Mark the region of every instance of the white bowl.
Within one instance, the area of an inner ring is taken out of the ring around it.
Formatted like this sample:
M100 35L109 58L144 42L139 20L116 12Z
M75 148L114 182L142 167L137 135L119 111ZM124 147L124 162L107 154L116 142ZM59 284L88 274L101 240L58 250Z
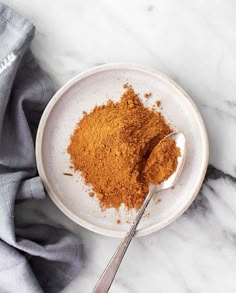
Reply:
M208 163L208 140L206 130L201 115L190 97L173 81L158 71L128 64L108 64L93 68L76 76L64 85L54 96L49 103L42 116L38 130L36 142L36 156L39 174L49 195L56 205L73 221L90 230L107 236L122 237L127 230L129 225L136 213L135 211L127 211L123 206L119 210L111 209L101 211L97 198L88 196L89 188L84 184L80 174L76 173L73 177L63 175L63 173L71 172L69 156L66 151L70 137L78 120L83 116L82 112L92 110L94 106L104 104L109 98L117 102L124 90L122 85L128 82L141 97L147 92L151 92L152 96L148 99L142 99L147 107L152 107L156 100L161 100L162 112L166 119L174 129L184 133L187 140L187 152L186 161L183 172L175 188L160 192L148 206L146 214L138 226L136 236L143 236L159 230L177 219L190 205L196 196L203 181ZM118 218L122 223L117 224Z

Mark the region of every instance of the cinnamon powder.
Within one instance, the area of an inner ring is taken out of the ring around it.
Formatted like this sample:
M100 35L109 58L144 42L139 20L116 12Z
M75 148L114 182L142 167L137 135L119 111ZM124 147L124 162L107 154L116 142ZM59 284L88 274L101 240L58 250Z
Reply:
M172 132L171 128L165 121L164 117L158 112L145 108L137 95L131 86L125 85L125 91L117 103L110 101L105 105L95 107L92 112L84 115L77 125L71 137L69 145L67 150L70 155L71 162L75 171L80 171L86 183L91 185L99 200L102 208L119 208L123 202L128 209L134 208L138 209L141 207L148 191L149 175L145 174L145 165L152 151L159 141ZM161 178L165 178L174 172L175 164L172 171L167 167L167 174ZM176 151L171 158L175 160L177 155ZM167 151L171 153L171 148Z
M144 176L145 176L147 181L150 183L157 185L161 183L170 177L175 170L176 170L178 162L177 159L181 154L180 153L180 149L176 146L175 141L174 141L170 139L166 139L162 141L154 148L154 149L150 155L145 166L144 172Z

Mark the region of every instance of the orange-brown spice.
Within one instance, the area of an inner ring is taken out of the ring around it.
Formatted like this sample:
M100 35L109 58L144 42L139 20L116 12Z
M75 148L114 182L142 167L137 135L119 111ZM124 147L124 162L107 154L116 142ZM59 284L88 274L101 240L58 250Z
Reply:
M170 139L166 139L162 141L154 148L154 149L150 155L145 166L144 173L147 180L149 182L153 184L157 185L161 183L170 177L176 169L177 167L178 162L177 160L180 155L180 149L176 146L175 141L174 141Z
M147 100L150 96L151 98L152 93L150 91L149 93L145 93L144 96Z
M90 197L93 197L95 193L94 192L90 192L88 193Z
M116 103L110 101L105 105L95 107L92 112L84 116L77 125L71 137L69 145L67 150L70 155L72 165L76 171L80 171L86 183L91 185L99 200L102 208L108 208L110 207L119 208L123 202L128 209L134 208L137 209L141 207L148 191L148 183L147 178L144 174L144 170L147 159L158 142L172 131L170 127L165 121L164 117L159 113L144 107L138 96L134 91L132 87L127 84L123 86L126 90L121 97L120 101Z

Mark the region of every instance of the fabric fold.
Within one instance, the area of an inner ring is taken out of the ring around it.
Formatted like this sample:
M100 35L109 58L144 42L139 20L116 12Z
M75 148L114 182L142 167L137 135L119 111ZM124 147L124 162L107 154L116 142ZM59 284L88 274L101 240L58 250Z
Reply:
M32 23L0 2L0 256L0 292L16 293L20 290L27 293L44 292L50 293L59 292L72 280L79 271L81 264L82 248L80 239L73 234L63 229L56 228L49 225L36 224L20 227L14 216L15 207L18 202L24 200L39 200L46 196L41 180L37 175L37 171L34 148L38 124L43 111L53 94L53 90L50 80L37 63L29 48L31 42L34 36L35 29ZM21 213L28 213L23 205Z

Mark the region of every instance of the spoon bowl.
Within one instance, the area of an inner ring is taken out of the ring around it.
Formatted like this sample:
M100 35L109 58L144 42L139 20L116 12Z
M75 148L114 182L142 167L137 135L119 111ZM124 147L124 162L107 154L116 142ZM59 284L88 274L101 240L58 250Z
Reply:
M162 139L158 144L162 141L166 139L170 139L175 141L176 145L180 150L181 156L177 157L178 163L177 167L174 173L166 180L161 183L162 184L156 185L150 184L149 189L149 191L156 192L170 188L174 186L178 180L180 175L181 175L184 165L186 156L186 139L183 133L179 132L173 132Z

